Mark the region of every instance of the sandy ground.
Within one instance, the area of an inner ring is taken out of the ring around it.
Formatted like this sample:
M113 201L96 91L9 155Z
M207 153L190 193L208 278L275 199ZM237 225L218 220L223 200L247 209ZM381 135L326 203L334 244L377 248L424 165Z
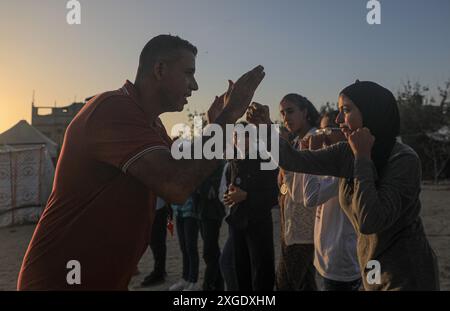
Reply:
M422 215L429 240L439 259L441 290L450 290L450 210L448 206L450 202L450 185L438 186L432 186L428 185L423 187L422 198L423 207ZM0 290L15 290L18 272L20 268L21 262L34 229L33 225L0 229ZM140 283L147 274L152 270L153 264L153 259L149 248L144 255L139 264L140 273L133 278L129 286L130 290L167 290L169 286L178 280L181 275L181 257L176 236L172 237L169 235L167 243L168 247L167 262L167 268L168 276L165 283L153 287L141 288ZM274 219L274 239L276 247L276 258L278 257L279 251L279 213L278 209L274 209L273 213ZM227 229L225 224L221 228L220 245L223 245L227 237ZM199 281L201 285L205 265L200 259L200 268ZM201 259L202 254L202 242L200 237L199 244L199 253Z

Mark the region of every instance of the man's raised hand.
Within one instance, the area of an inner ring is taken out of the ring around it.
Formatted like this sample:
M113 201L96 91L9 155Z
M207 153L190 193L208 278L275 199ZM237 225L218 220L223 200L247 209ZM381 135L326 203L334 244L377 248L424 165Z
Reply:
M225 118L226 123L235 123L239 118L243 116L251 101L257 88L265 76L264 69L262 66L258 66L243 75L233 84L230 80L228 91L220 97L216 97L216 99L208 111L208 118L209 122L213 122L217 120L218 117L224 113L223 117Z
M231 92L232 87L234 83L233 81L229 80L228 81L229 85L228 86L228 90L220 96L216 96L214 101L211 105L207 112L207 119L208 123L213 123L222 112L223 111L225 106L225 102L229 96Z

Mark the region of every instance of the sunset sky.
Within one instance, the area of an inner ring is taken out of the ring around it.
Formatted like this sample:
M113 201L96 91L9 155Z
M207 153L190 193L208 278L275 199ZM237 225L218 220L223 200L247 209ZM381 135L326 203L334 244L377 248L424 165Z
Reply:
M200 88L190 99L189 110L205 111L215 95L225 91L227 79L235 80L244 72L258 64L265 66L266 77L257 92L254 100L271 106L272 116L278 118L278 103L286 93L296 92L306 96L318 107L328 101L335 102L339 91L356 79L377 81L395 92L409 79L434 87L450 79L450 0L381 0L381 25L369 25L366 21L366 0L294 0L290 1L246 0L209 1L205 0L81 0L81 25L67 25L66 20L66 0L0 0L0 133L22 119L31 120L31 97L35 89L36 105L64 106L101 92L118 88L128 79L134 81L140 51L147 41L155 35L166 33L176 34L188 40L199 48L196 77ZM163 115L163 120L169 128L176 122L186 122L186 112Z

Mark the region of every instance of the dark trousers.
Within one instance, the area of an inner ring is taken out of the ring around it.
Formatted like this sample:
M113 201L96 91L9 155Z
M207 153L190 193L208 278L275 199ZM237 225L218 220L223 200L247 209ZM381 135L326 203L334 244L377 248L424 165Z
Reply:
M167 229L167 222L169 211L167 206L164 206L163 208L156 210L152 230L150 241L150 246L154 259L154 267L153 271L157 274L164 274L166 271L166 257L167 249L166 245Z
M360 278L353 281L345 282L341 281L337 281L326 278L322 276L319 276L320 280L322 284L322 290L325 291L359 291L361 287L362 283L362 279Z
M278 291L316 291L317 289L315 278L315 268L313 264L314 254L314 244L297 244L286 246L283 241L282 241L280 258L277 271L277 279L276 286Z
M185 281L193 283L196 283L198 279L199 267L198 243L199 223L198 218L190 217L177 217L176 222L177 230L181 252L182 252L183 266L183 272L182 276Z
M243 229L237 228L231 225L231 236L232 240L236 273L238 285L238 290L245 291L273 291L275 273L274 270L274 254L273 231L273 225L271 215L265 218L253 223L249 223L247 227Z
M203 258L206 265L204 277L203 290L206 291L224 291L224 282L220 270L219 263L220 255L221 255L219 243L220 228L223 220L215 220L205 219L200 221L201 229L200 231L202 236L203 242Z
M223 247L219 262L222 275L225 282L227 291L238 291L238 286L235 266L234 259L234 252L233 241L231 237L231 229L229 225L229 235Z

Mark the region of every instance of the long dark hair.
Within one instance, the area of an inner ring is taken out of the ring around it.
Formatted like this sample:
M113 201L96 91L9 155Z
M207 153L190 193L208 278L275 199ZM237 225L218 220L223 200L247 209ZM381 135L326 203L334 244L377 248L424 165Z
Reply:
M284 101L288 101L293 103L297 105L301 111L307 110L307 120L309 124L309 125L313 127L318 125L318 122L320 117L319 113L312 103L307 99L307 98L295 93L291 93L289 94L288 94L283 97L282 102Z

